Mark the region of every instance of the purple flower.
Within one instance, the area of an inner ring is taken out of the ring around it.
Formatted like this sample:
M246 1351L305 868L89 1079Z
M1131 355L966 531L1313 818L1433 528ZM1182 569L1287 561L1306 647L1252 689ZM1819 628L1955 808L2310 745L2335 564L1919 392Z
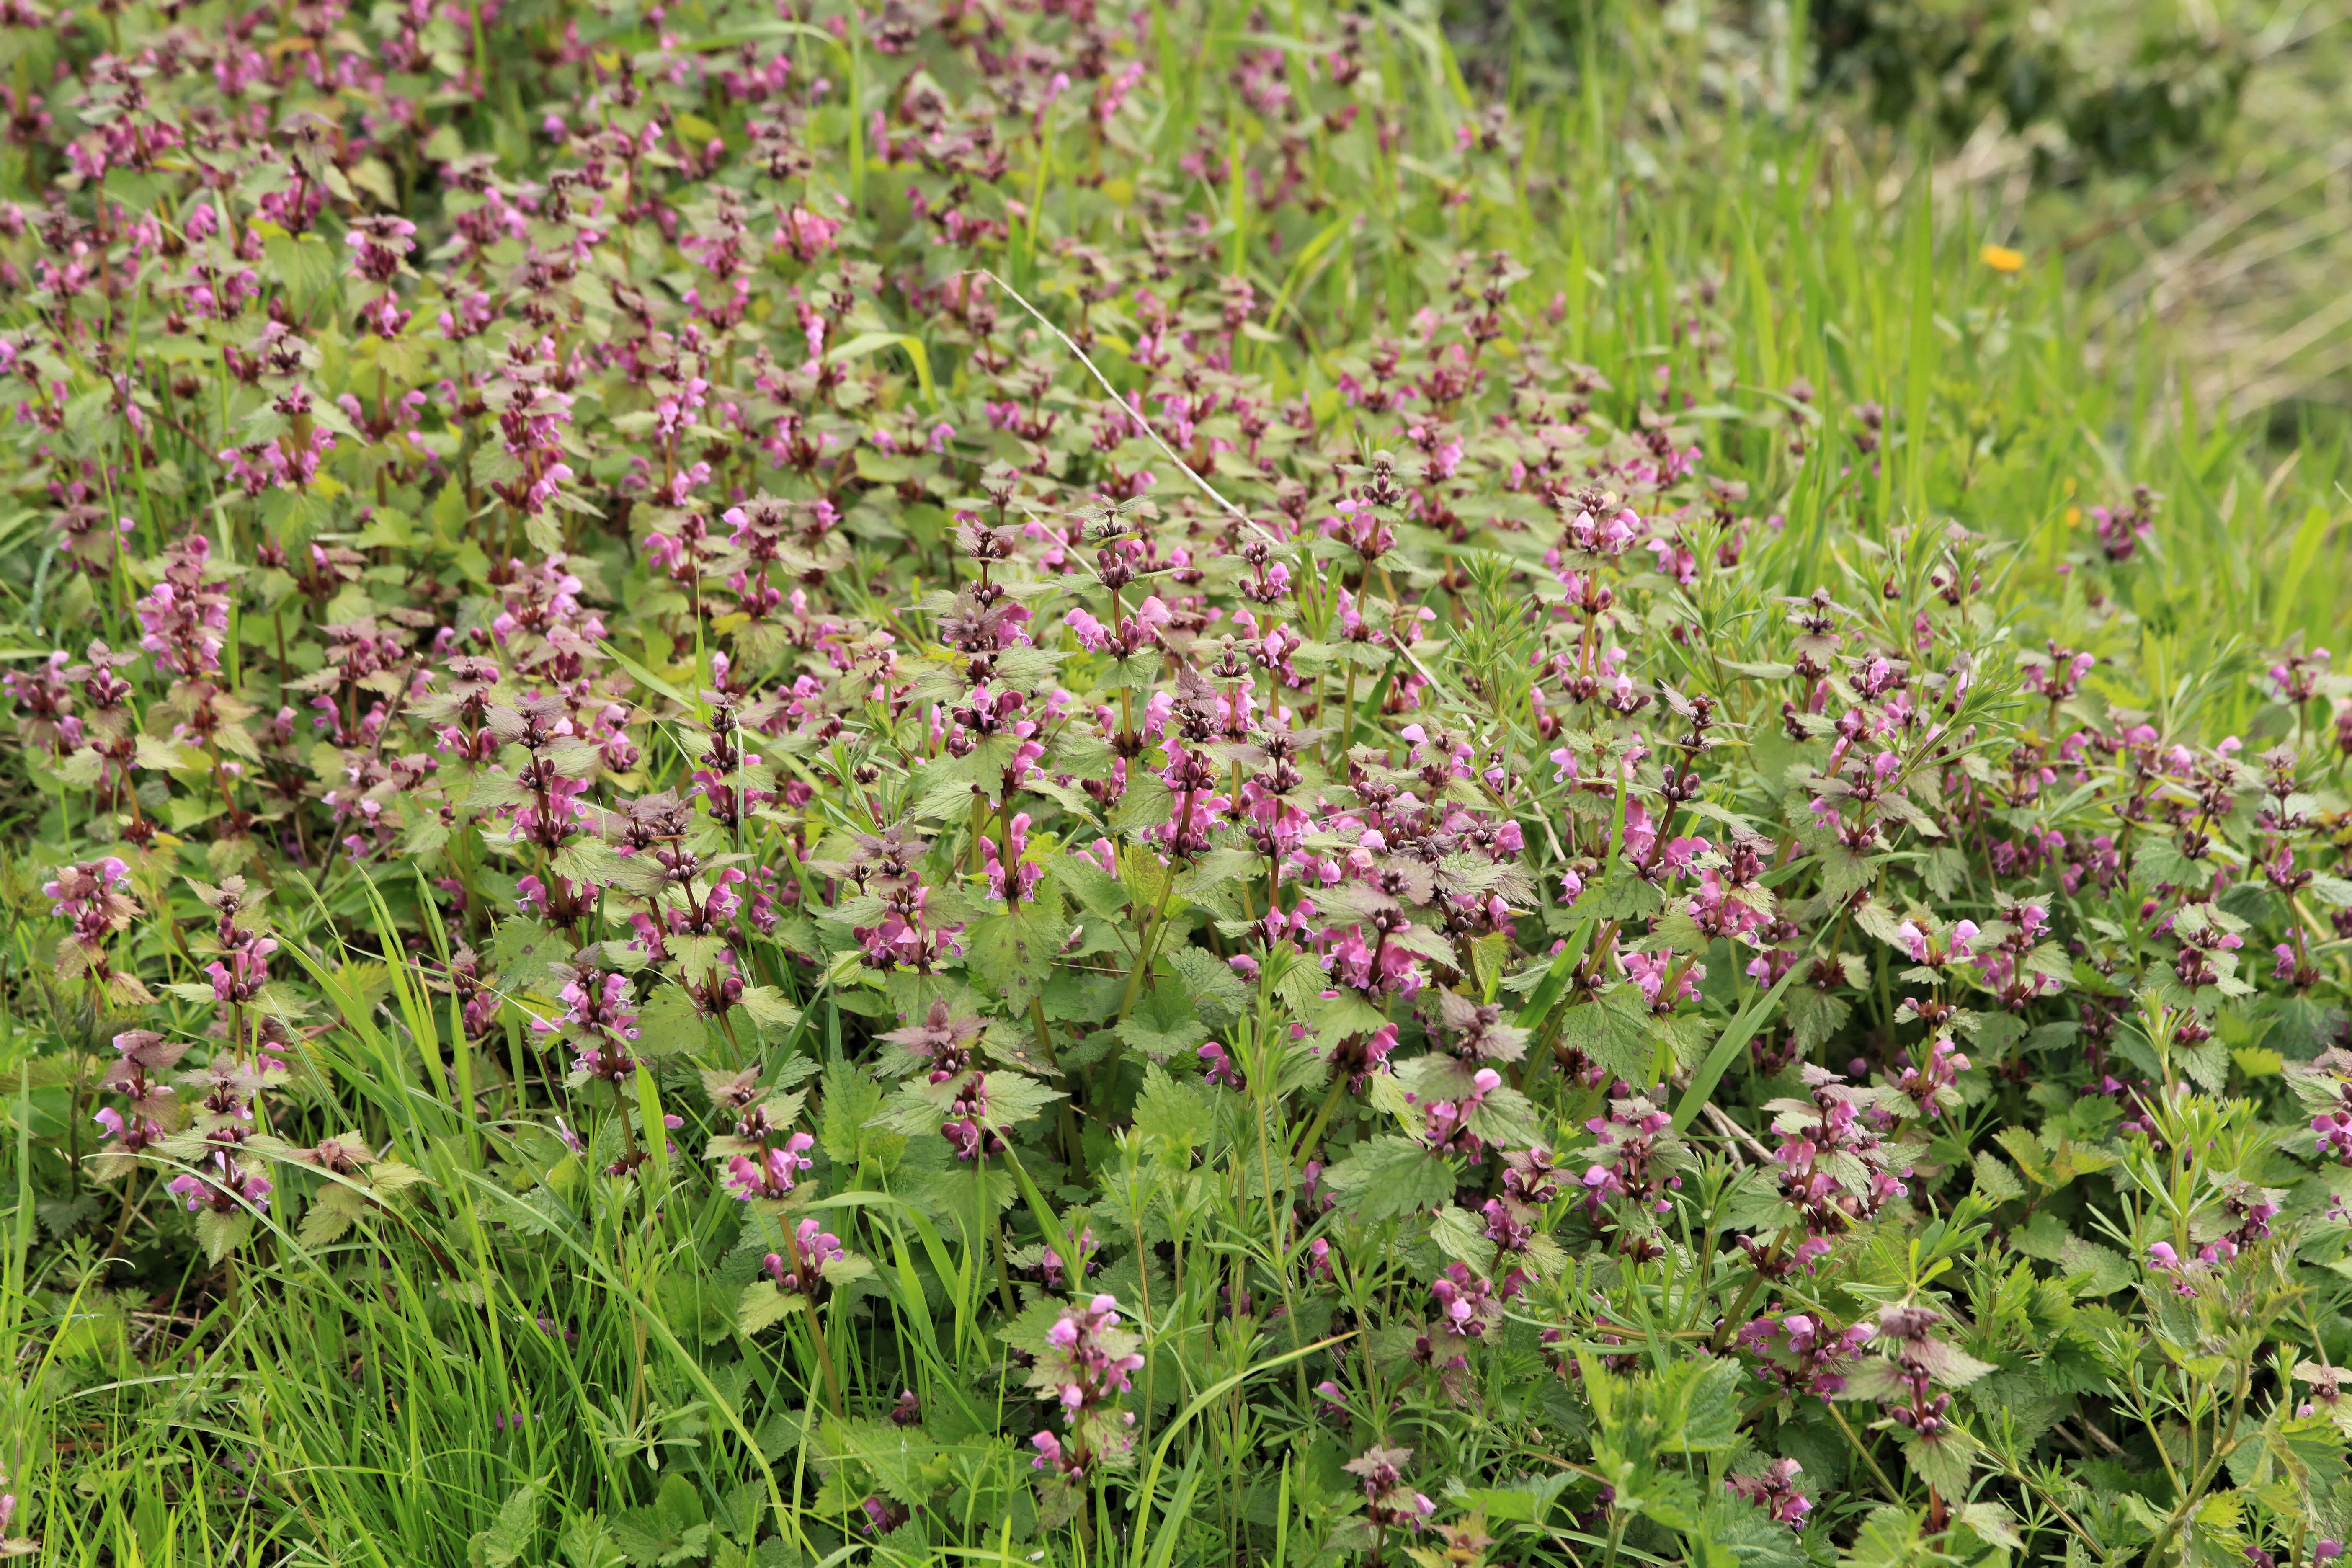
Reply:
M779 1199L794 1189L799 1173L811 1169L814 1161L805 1152L814 1145L814 1136L804 1131L789 1136L781 1146L770 1148L759 1156L736 1155L730 1158L721 1181L727 1191L740 1200Z
M1774 1460L1759 1474L1749 1476L1733 1475L1726 1479L1728 1489L1764 1509L1773 1518L1795 1530L1801 1527L1813 1504L1796 1487L1802 1468L1796 1459L1785 1458Z

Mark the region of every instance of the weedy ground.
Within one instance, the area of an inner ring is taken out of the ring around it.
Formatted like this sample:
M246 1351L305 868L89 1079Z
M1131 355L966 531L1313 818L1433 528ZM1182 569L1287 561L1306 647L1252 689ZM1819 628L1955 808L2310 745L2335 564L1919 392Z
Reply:
M1974 201L1928 123L1873 134L1795 58L1641 6L1444 26L1421 8L740 3L37 6L0 9L10 113L0 163L6 694L0 977L0 1552L61 1563L1073 1563L2323 1564L2349 1532L2352 879L2341 435L2280 381L2235 419L2167 318L2106 309L2099 269Z

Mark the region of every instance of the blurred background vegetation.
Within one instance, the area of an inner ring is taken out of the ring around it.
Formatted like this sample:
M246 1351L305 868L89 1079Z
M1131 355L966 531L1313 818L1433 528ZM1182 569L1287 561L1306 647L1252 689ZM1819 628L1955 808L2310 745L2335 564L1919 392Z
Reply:
M1823 118L1826 147L1893 203L1928 161L1941 222L1960 219L2033 268L2058 267L2076 294L2086 353L2150 382L2140 394L2260 422L2281 456L2322 432L2332 450L2352 394L2352 6L2316 0L2086 0L2047 6L2019 0L1672 0L1664 5L1596 0L1449 0L1446 22L1471 80L1524 105L1575 100L1596 57L1602 79L1639 82L1653 145L1683 145L1685 179L1747 179L1741 166L1709 154L1739 121Z

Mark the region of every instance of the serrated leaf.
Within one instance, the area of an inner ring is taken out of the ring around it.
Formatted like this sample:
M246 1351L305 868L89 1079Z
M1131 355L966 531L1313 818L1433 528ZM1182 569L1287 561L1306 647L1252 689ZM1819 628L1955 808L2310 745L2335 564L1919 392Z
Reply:
M736 1311L736 1327L745 1337L754 1337L805 1304L807 1299L799 1293L781 1291L772 1279L763 1276L744 1287Z
M1364 1220L1378 1220L1435 1207L1449 1201L1456 1184L1453 1164L1412 1139L1388 1133L1362 1142L1325 1173L1324 1183L1341 1198L1342 1205Z
M1118 1040L1155 1061L1189 1055L1209 1037L1209 1031L1182 986L1171 982L1164 984L1152 994L1139 1000L1135 1008L1114 1026Z
M1442 1253L1484 1275L1491 1269L1496 1255L1495 1244L1485 1237L1480 1221L1458 1206L1449 1204L1439 1211L1430 1224L1430 1238Z
M1650 1011L1638 987L1627 983L1601 993L1595 999L1570 1007L1560 1014L1559 1044L1580 1052L1612 1076L1643 1087L1652 1083L1655 1053L1649 1026Z
M1039 997L1052 972L1054 960L1069 930L1059 919L1058 899L1049 883L1042 884L1038 900L980 918L968 925L964 939L967 969L973 978L993 989L1015 1016L1025 1015L1034 1000Z
M194 1218L195 1234L209 1263L217 1265L250 1237L254 1223L252 1215L242 1209L224 1213L206 1206L199 1210Z
M1202 1011L1203 1020L1213 1025L1241 1016L1248 1011L1252 999L1250 990L1229 965L1206 949L1184 945L1166 956Z
M1138 1134L1185 1153L1207 1142L1214 1124L1213 1113L1195 1081L1179 1080L1155 1062L1147 1067L1142 1090L1135 1107L1134 1126Z
M1792 989L1785 1006L1794 1044L1801 1052L1811 1053L1826 1042L1845 1024L1851 1014L1851 1005L1842 998L1808 985Z
M1913 1472L1945 1497L1958 1498L1968 1495L1968 1479L1972 1464L1974 1443L1958 1426L1948 1426L1935 1439L1923 1439L1900 1432L1896 1433L1906 1461Z
M825 1068L818 1140L830 1161L852 1170L870 1158L887 1171L896 1165L906 1146L907 1137L872 1125L886 1099L883 1086L868 1072L845 1062Z
M554 987L550 984L549 964L570 957L560 937L538 921L518 916L500 922L493 935L488 954L499 989L512 995L533 991L551 994Z
M298 1238L304 1247L313 1249L331 1245L348 1233L356 1216L352 1203L336 1201L338 1195L345 1199L353 1197L344 1189L331 1186L322 1190L305 1213Z
M802 1011L788 1001L780 988L767 984L746 987L739 1000L742 1008L763 1031L780 1031L788 1029L801 1022Z
M2000 1159L1986 1152L1979 1151L1973 1157L1972 1165L1975 1188L1997 1202L2023 1197L2025 1189L2014 1173Z
M708 1040L708 1027L692 997L682 984L661 984L639 1011L637 1050L644 1056L654 1058L698 1053L703 1049Z
M2025 1543L2018 1531L2015 1518L2005 1506L1996 1501L1979 1500L1961 1504L1953 1510L1954 1521L1968 1528L1988 1544L2021 1553Z
M999 1070L985 1074L989 1122L999 1127L1012 1127L1033 1119L1052 1103L1065 1098L1062 1091L1049 1089L1035 1079L1020 1073Z
M1739 1440L1738 1426L1741 1405L1738 1392L1747 1372L1736 1359L1726 1357L1675 1362L1659 1376L1665 1400L1660 1445L1668 1452L1714 1452L1734 1447Z
M489 1530L484 1533L481 1541L482 1561L491 1568L509 1568L528 1551L537 1528L541 1490L536 1483L527 1483L514 1489L502 1503Z

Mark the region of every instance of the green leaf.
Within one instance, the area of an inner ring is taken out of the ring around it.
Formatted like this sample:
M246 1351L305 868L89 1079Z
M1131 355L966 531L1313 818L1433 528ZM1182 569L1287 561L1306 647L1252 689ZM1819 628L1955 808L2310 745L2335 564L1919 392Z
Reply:
M979 918L968 926L965 940L966 966L974 980L993 989L1015 1016L1025 1015L1032 1001L1039 997L1053 968L1054 959L1068 931L1059 918L1058 898L1050 882L1042 884L1038 900Z
M806 1298L796 1292L789 1293L780 1290L772 1279L763 1275L743 1288L736 1313L737 1328L746 1337L755 1336L778 1322L805 1303Z
M195 1234L208 1262L216 1265L249 1239L254 1225L253 1215L242 1209L224 1213L205 1206L197 1213L194 1219Z
M636 1044L640 1054L651 1058L698 1053L703 1049L708 1040L708 1026L688 992L680 984L662 984L640 1010L638 1017L639 1038Z
M1430 1240L1448 1258L1465 1264L1482 1275L1488 1273L1496 1258L1496 1245L1484 1236L1482 1224L1466 1211L1451 1203L1440 1210L1430 1224Z
M554 990L549 975L549 963L569 960L571 955L560 937L538 921L518 916L500 922L492 938L489 953L499 989L511 995L535 992L551 995Z
M896 1166L907 1144L907 1137L871 1125L885 1101L884 1087L868 1072L844 1061L825 1069L819 1139L827 1157L836 1164L854 1169L870 1158L887 1171Z
M515 1489L503 1502L490 1529L481 1536L482 1561L492 1568L509 1568L529 1550L537 1529L541 1491L537 1482L529 1482Z
M1206 949L1183 945L1166 956L1202 1011L1202 1019L1213 1027L1247 1014L1252 1001L1251 991L1228 964Z
M1325 1182L1361 1220L1379 1220L1436 1207L1450 1201L1456 1184L1454 1165L1413 1140L1391 1134L1375 1137L1360 1143L1325 1173Z
M1653 1065L1656 1055L1650 1027L1650 1011L1638 986L1623 983L1600 994L1596 999L1570 1007L1560 1015L1559 1044L1579 1051L1614 1078L1644 1087L1654 1081Z
M997 1126L1011 1127L1031 1120L1065 1095L1021 1073L1000 1070L985 1074L989 1121Z
M695 936L671 936L666 944L682 976L698 984L707 984L729 949L726 940L717 934Z
M1665 1401L1661 1445L1669 1452L1715 1452L1735 1447L1739 1441L1739 1387L1746 1371L1738 1360L1729 1358L1674 1361L1659 1377Z
M1469 1489L1458 1499L1464 1508L1481 1514L1493 1522L1513 1521L1540 1524L1559 1497L1577 1478L1570 1472L1560 1472L1520 1480L1505 1487Z
M1999 1202L2023 1197L2025 1190L2023 1184L2007 1164L1988 1152L1979 1151L1974 1154L1972 1164L1975 1186L1988 1197Z
M1626 871L1612 874L1598 887L1590 889L1577 901L1576 913L1602 920L1620 921L1645 918L1657 913L1663 903L1656 888Z
M1118 1037L1128 1046L1156 1061L1190 1054L1210 1036L1190 995L1177 983L1164 982L1139 1001L1131 1013L1115 1026Z
M1675 1131L1686 1131L1734 1059L1744 1050L1800 971L1807 966L1801 958L1765 995L1753 1000L1722 1033L1677 1102L1672 1124Z
M1546 1142L1542 1118L1535 1103L1525 1095L1506 1086L1491 1090L1467 1121L1471 1129L1480 1139L1502 1148L1526 1149Z
M287 292L298 318L306 318L340 289L341 252L313 232L297 236L279 233L269 236L264 242L265 254Z
M1831 1038L1845 1023L1851 1014L1850 1004L1832 994L1809 986L1799 991L1788 1000L1786 1014L1797 1049L1809 1054Z
M1143 1087L1136 1106L1134 1126L1138 1134L1161 1142L1176 1152L1187 1152L1207 1142L1214 1124L1213 1112L1196 1081L1176 1079L1156 1061L1147 1068Z
M1696 1568L1806 1568L1807 1560L1798 1535L1758 1506L1726 1490L1710 1493L1686 1536L1687 1560Z
M1110 873L1104 870L1089 857L1071 854L1059 857L1052 861L1052 876L1076 898L1080 907L1089 913L1115 922L1126 920L1129 901L1126 888Z
M1947 1498L1965 1497L1975 1447L1974 1441L1958 1426L1948 1426L1934 1439L1924 1439L1897 1432L1906 1463L1914 1473Z
M740 1005L764 1033L788 1030L801 1021L802 1010L788 1002L780 987L766 985L746 987L740 999Z

